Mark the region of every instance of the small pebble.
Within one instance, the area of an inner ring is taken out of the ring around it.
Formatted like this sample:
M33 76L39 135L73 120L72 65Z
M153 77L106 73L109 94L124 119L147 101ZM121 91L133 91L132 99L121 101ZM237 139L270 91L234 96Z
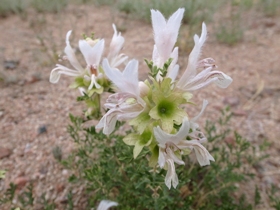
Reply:
M28 178L24 176L19 176L21 177L17 177L14 182L15 185L17 185L17 189L22 189L26 184L29 180Z
M38 133L39 135L47 132L47 127L44 125L40 126L38 129Z
M4 67L5 69L9 69L13 70L14 69L18 66L19 62L20 61L9 60L5 60L4 63Z
M12 150L8 149L9 148L0 147L0 159L2 159L8 157L12 154Z
M68 176L68 170L64 169L63 168L62 174L66 176L67 174Z

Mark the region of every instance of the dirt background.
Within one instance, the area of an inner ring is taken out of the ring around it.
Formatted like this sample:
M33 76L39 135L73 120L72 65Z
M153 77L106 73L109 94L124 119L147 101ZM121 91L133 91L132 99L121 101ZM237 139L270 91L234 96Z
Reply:
M34 182L34 195L39 196L46 192L46 198L52 200L58 205L58 209L63 209L67 193L70 189L67 179L71 172L63 168L53 157L52 150L55 146L62 147L63 157L67 156L75 147L67 133L67 126L69 122L68 113L81 115L84 106L75 101L79 91L71 90L68 87L72 80L70 77L62 76L58 84L49 84L50 71L55 65L54 53L63 54L66 31L73 29L71 41L73 47L77 47L80 34L95 32L96 37L105 38L107 47L113 34L112 23L116 23L126 40L123 52L131 58L137 58L140 62L139 74L141 79L145 79L147 71L143 58L151 58L153 45L152 25L136 20L129 20L126 16L107 7L69 6L59 14L38 14L31 10L25 19L15 15L0 19L0 74L4 74L4 80L0 84L0 169L7 170L6 179L0 181L0 192L5 190L11 181L18 184L18 193L30 182ZM269 18L257 14L247 17L249 23L246 27L243 41L233 46L218 43L215 37L215 21L208 24L209 37L203 51L201 58L213 57L221 70L233 78L233 83L225 90L212 85L205 89L195 92L194 101L200 105L205 97L210 102L203 117L200 121L202 128L207 118L216 119L221 109L230 104L233 114L232 129L236 130L253 143L257 144L266 138L271 145L268 150L270 157L261 163L258 168L253 169L258 175L255 181L260 187L263 195L270 184L280 187L280 145L279 141L280 133L280 37L280 17ZM75 206L82 202L82 195L83 185L73 189ZM188 48L180 52L180 60L181 72L185 69L187 64ZM183 24L179 37L179 44L185 45L185 40L189 39L187 30ZM266 195L257 209L269 209L268 200ZM201 110L200 106L189 109L190 116L194 116ZM254 182L245 187L249 194L253 192ZM18 64L6 61L18 61ZM0 209L9 209L7 205Z

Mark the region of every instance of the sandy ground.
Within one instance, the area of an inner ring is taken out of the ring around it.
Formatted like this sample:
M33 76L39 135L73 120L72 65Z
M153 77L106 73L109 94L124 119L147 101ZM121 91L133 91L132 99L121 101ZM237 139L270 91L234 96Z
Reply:
M2 62L0 69L0 73L5 76L5 82L0 82L0 169L7 169L6 180L0 181L0 191L5 190L10 182L14 182L20 185L19 192L24 185L32 181L34 185L34 193L39 196L46 192L46 198L55 201L58 205L59 209L63 209L65 198L70 187L67 183L67 179L71 172L63 168L53 157L52 150L55 146L61 146L65 158L74 148L66 129L69 122L68 113L81 114L84 107L75 100L79 93L68 88L72 78L62 77L58 84L49 84L49 73L57 60L53 58L54 51L62 54L65 44L65 35L68 30L73 29L72 45L76 47L81 34L94 32L97 37L105 38L107 47L111 39L113 32L112 25L113 21L121 29L126 40L123 52L131 57L140 60L140 66L139 70L140 78L145 79L147 70L142 58L151 58L153 43L152 29L150 25L136 20L128 20L122 15L106 7L99 8L82 6L76 7L70 6L58 15L38 14L31 11L27 14L27 19L23 20L18 16L12 16L0 20L0 58ZM234 114L232 120L232 129L239 132L250 141L256 144L266 138L271 144L268 152L271 156L260 164L256 181L260 184L262 193L264 193L268 185L272 184L279 187L280 161L280 145L279 141L280 133L280 86L279 82L280 70L280 17L266 18L257 16L250 19L245 32L244 40L233 47L218 43L214 35L214 23L208 24L209 38L204 48L202 57L213 57L220 69L233 78L233 83L228 89L223 90L212 85L203 90L195 92L195 102L201 104L204 98L208 99L209 105L201 122L202 126L207 118L214 119L223 107L230 105ZM187 64L187 52L180 52L180 63L182 72ZM74 192L76 204L81 201L82 187L77 187ZM19 61L14 69L8 69L4 66L15 64L3 61ZM180 34L180 40L184 40L187 34L183 28ZM198 113L200 106L189 111L194 116ZM259 209L268 209L266 199Z

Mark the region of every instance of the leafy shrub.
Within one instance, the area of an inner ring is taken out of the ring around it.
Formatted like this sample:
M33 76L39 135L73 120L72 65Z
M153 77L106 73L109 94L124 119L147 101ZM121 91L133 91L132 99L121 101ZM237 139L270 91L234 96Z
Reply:
M228 128L227 124L231 116L228 110L223 112L222 116L217 123L207 122L205 129L210 143L209 150L216 160L210 166L204 167L200 167L197 163L193 163L189 158L185 159L186 165L176 170L180 179L180 183L177 189L168 190L164 183L165 171L158 168L150 168L146 160L148 151L142 151L140 155L134 160L132 156L133 149L124 144L122 140L125 135L121 135L115 132L108 137L101 132L96 131L94 126L84 129L82 127L83 119L78 117L70 116L72 123L69 127L68 131L73 139L80 147L66 159L62 161L63 166L76 170L70 178L70 181L80 182L87 185L88 205L91 207L100 200L107 199L118 201L120 209L229 209L253 209L260 199L258 196L255 196L255 203L249 203L245 194L241 193L235 183L244 183L248 180L253 179L254 175L247 169L267 156L255 157L256 148L236 132L234 134L234 142L228 142L224 139L232 133ZM116 132L123 125L120 122L116 128ZM233 197L233 192L237 192L238 196ZM127 131L127 134L134 131Z

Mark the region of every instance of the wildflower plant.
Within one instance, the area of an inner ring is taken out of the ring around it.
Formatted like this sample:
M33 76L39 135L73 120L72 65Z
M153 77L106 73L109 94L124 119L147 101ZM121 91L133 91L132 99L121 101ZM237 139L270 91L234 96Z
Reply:
M100 64L102 57L105 43L104 39L94 39L94 34L90 37L84 36L84 40L79 40L79 48L84 58L86 63L86 67L82 67L75 54L75 52L71 45L69 40L71 35L72 31L68 31L66 38L66 46L64 50L65 54L66 54L63 58L64 60L68 60L74 69L69 68L59 64L51 71L50 80L51 83L57 83L59 80L62 74L70 76L75 77L75 81L69 87L78 89L83 97L80 98L80 100L85 100L88 106L88 111L86 112L86 116L92 115L98 118L100 114L100 95L105 91L110 91L110 81L105 77L103 69ZM109 53L107 57L112 67L116 67L125 62L127 58L124 54L120 54L120 51L124 43L124 39L121 34L117 32L115 25L113 23L114 34L110 44Z
M180 78L176 79L179 69L177 62L178 58L178 47L174 48L183 16L184 9L177 10L167 21L159 11L151 10L155 44L151 61L146 61L150 70L149 78L143 82L138 80L138 61L134 60L130 60L123 71L110 66L108 59L103 60L103 68L106 75L115 87L116 93L109 96L104 105L108 110L97 124L96 128L103 128L103 132L108 135L113 132L117 121L128 121L135 131L126 136L123 140L126 144L134 146L133 155L135 159L146 146L151 153L149 159L151 167L158 167L167 169L165 181L166 187L171 188L171 184L175 189L178 184L178 180L175 168L175 164L184 165L181 156L190 154L193 149L198 161L201 166L209 165L214 159L202 144L206 139L202 132L199 131L199 125L195 122L204 110L208 102L204 99L201 113L197 117L190 119L187 112L181 107L185 104L190 104L193 95L192 92L208 85L212 82L222 88L226 88L233 81L230 77L222 72L218 71L214 63L214 59L210 58L199 60L200 53L207 36L207 31L206 26L203 22L201 36L194 35L195 46L190 55L187 68ZM198 73L196 72L200 68L204 69Z
M78 61L69 41L71 30L66 35L65 59L69 60L74 69L68 68L59 64L51 72L50 81L56 84L62 74L75 77L74 82L70 87L79 89L88 107L86 116L99 119L98 124L94 126L94 134L96 129L102 129L103 135L104 147L98 148L106 150L106 145L111 138L111 144L119 144L115 141L122 141L129 146L134 146L130 158L148 160L152 172L143 170L143 174L150 173L157 176L156 171L160 169L166 170L164 182L168 189L175 188L180 183L176 171L176 165L185 165L185 157L193 152L200 166L210 165L210 161L216 161L203 144L207 144L207 139L201 130L197 120L203 113L208 103L207 100L203 100L200 113L193 117L189 115L187 107L195 104L192 100L195 95L195 91L205 87L212 83L221 88L227 88L233 80L223 72L217 70L214 59L210 58L200 59L201 51L207 37L207 28L203 22L201 36L194 35L194 47L189 56L187 67L182 76L178 76L179 71L178 58L178 47L175 46L185 9L180 8L167 20L159 11L151 10L152 23L155 42L151 60L145 60L150 71L145 81L139 81L138 74L138 61L134 59L127 62L127 56L119 53L124 43L124 39L113 24L114 34L110 46L110 52L108 56L102 57L104 48L104 40L87 37L79 41L79 48L83 55L87 65L83 67ZM118 135L120 121L127 122L131 127L126 136ZM111 93L103 105L106 111L104 114L101 109L101 97L105 91ZM124 70L118 68L121 64L125 65ZM155 179L161 179L162 175L158 175ZM98 133L95 137L98 142ZM91 170L103 170L95 168ZM89 173L85 172L85 177Z

